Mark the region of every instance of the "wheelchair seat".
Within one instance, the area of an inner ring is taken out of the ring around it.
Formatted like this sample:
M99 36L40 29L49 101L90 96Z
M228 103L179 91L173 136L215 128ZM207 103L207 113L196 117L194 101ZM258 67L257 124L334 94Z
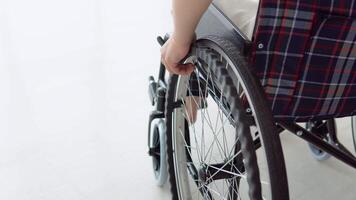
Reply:
M237 27L251 40L253 33L255 25L258 7L259 4L259 0L215 0L213 2L216 7L221 10L222 13Z
M273 113L274 117L278 120L302 122L312 120L318 120L355 115L356 106L356 49L355 45L356 23L356 5L355 0L350 1L334 0L313 1L305 0L292 1L282 0L261 0L259 4L254 32L251 39L239 26L238 22L234 20L233 9L228 10L228 5L232 5L234 1L228 3L223 0L216 0L203 17L196 30L198 39L213 35L222 37L232 42L248 60L254 75L260 80ZM237 18L239 12L234 10Z
M275 117L283 120L304 121L311 119L320 119L353 115L356 108L356 21L356 1L330 0L319 1L315 0L299 0L295 1L279 0L262 0L260 6L257 21L257 29L254 35L251 64L255 73L260 80L270 103Z

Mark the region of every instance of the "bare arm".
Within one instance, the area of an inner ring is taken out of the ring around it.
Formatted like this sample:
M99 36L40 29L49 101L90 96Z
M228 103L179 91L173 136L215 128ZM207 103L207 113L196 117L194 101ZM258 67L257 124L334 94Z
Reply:
M172 0L172 13L174 26L174 30L172 35L162 48L161 51L162 62L163 62L169 72L177 74L186 75L190 74L194 70L194 66L190 64L185 65L179 64L180 60L186 56L189 51L190 45L194 37L194 32L199 21L205 11L206 11L212 0Z
M174 26L174 32L173 34L177 42L184 44L190 44L194 36L194 32L199 21L203 14L207 9L211 2L211 0L173 0L172 5L172 11Z

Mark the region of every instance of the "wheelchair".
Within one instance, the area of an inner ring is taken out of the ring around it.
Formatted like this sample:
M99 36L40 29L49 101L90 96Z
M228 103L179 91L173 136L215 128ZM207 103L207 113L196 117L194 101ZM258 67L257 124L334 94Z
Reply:
M286 168L280 136L285 130L308 142L312 155L318 160L325 160L331 156L356 169L356 157L338 140L335 119L354 115L356 110L356 2L352 1L268 0L261 0L259 7L253 39L249 40L213 3L204 15L196 30L197 37L185 62L194 62L196 69L190 76L170 75L166 73L165 68L161 63L157 81L152 75L149 79L149 96L154 109L149 116L148 141L149 154L152 158L154 174L158 185L162 186L169 180L173 200L223 199L234 200L290 200ZM162 45L170 36L158 37L158 42ZM192 103L198 108L196 116L192 117ZM356 118L352 118L353 132L356 132Z

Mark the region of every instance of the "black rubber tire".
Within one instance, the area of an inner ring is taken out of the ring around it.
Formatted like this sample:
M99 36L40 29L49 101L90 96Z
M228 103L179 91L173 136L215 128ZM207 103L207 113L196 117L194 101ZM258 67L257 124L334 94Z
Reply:
M153 130L150 130L149 148L158 148L158 151L152 154L151 156L153 169L156 185L160 187L163 187L166 182L168 178L168 174L166 158L166 138L165 123L163 119L154 119L151 123L151 124L150 128Z
M272 200L289 200L288 184L283 153L280 140L272 114L264 95L264 92L258 80L252 74L248 68L244 58L240 54L236 47L231 42L219 37L212 36L197 41L195 45L197 50L193 54L203 60L210 59L207 63L211 62L212 57L206 58L200 57L200 48L207 48L212 49L233 64L230 66L235 66L238 76L245 82L246 90L250 97L250 101L253 102L255 113L261 133L262 145L264 146L271 186ZM173 153L172 142L172 113L174 109L174 98L178 76L174 75L170 78L167 89L166 110L167 146L167 152L169 179L171 186L172 200L180 200L177 191ZM243 132L236 132L241 139L241 149L245 162L245 166L249 181L250 195L250 200L262 200L257 196L252 196L254 191L260 190L259 173L256 157L255 149L251 135ZM242 125L245 123L245 113L240 100L237 96L235 87L231 77L237 77L236 72L228 71L224 67L210 66L217 68L212 70L217 72L218 79L225 83L230 89L227 95L235 104L235 113Z

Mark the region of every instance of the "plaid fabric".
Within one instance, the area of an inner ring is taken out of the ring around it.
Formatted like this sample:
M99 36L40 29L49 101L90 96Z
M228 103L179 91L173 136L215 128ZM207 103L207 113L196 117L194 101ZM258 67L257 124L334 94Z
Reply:
M276 118L281 120L296 121L303 121L352 115L356 109L356 0L261 0L252 53L252 63L253 69L261 81Z

